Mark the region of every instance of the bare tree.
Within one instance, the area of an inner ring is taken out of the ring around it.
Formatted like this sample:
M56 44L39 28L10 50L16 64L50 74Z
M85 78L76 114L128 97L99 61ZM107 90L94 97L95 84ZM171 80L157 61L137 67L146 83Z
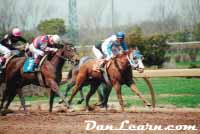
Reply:
M1 12L0 17L0 28L1 32L4 32L10 29L14 22L12 21L15 19L16 15L16 1L12 0L0 0L0 14Z
M181 0L180 5L181 3L181 10L182 8L181 13L185 16L185 20L189 25L193 25L196 24L200 22L200 1L198 0Z
M107 5L107 0L102 0L100 1L94 0L90 2L90 5L87 11L86 9L85 12L81 12L79 15L81 21L80 28L85 30L80 30L81 37L87 40L89 38L91 38L92 42L97 39L101 39L104 35L101 26L102 28L102 23L104 11L106 9ZM92 38L90 37L85 36L88 35L92 35ZM81 32L83 31L84 33Z
M179 25L180 19L177 11L179 10L177 4L175 4L174 0L162 0L164 1L159 1L158 5L157 5L153 8L151 13L152 19L156 24L155 31L162 33L167 33L175 31L179 29ZM177 0L176 1L177 3Z

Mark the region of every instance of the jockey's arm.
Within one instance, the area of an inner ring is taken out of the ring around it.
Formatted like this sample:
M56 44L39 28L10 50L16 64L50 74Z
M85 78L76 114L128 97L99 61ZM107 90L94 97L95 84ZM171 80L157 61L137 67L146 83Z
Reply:
M20 41L24 43L27 43L26 39L22 38L24 37L19 37L18 41Z
M51 51L55 52L59 49L55 48L52 48L47 46L47 47L43 50L47 52Z
M122 47L124 51L128 51L128 48L126 43L124 42L121 43L121 47Z
M11 43L10 35L8 34L6 34L1 41L1 44L4 45L11 45L12 41Z

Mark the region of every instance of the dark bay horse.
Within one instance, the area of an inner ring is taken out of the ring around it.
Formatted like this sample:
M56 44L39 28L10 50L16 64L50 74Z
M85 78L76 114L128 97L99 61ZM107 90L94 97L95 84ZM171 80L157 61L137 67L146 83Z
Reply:
M75 49L68 44L66 44L60 48L55 54L49 62L46 58L41 67L41 73L45 87L50 88L49 93L50 97L49 102L50 106L49 107L49 112L52 112L53 103L55 95L56 94L64 100L65 104L67 106L68 106L68 102L63 99L65 98L59 90L59 88L58 84L61 80L62 76L62 68L65 62L68 58L71 62L75 62L77 57L75 50ZM6 89L4 93L0 109L3 108L5 100L7 100L7 103L3 110L6 110L17 93L21 94L21 88L25 86L31 84L40 85L38 78L36 74L37 73L24 73L23 70L23 65L25 61L26 57L19 57L21 58L16 58L11 61L10 62L7 67L6 70L5 83L6 81ZM22 104L25 110L25 104L22 103Z
M119 102L121 106L122 111L124 111L124 106L122 97L121 92L121 85L124 84L125 84L131 88L134 93L140 97L140 99L142 99L145 105L150 106L151 104L144 99L144 98L138 90L133 80L132 71L132 64L130 60L130 58L133 52L131 48L129 51L116 56L116 57L110 60L110 66L107 68L107 72L111 83L111 86L115 89ZM76 95L77 91L81 89L84 85L84 83L89 83L91 87L86 97L86 109L89 110L90 110L89 104L89 100L90 98L95 92L99 85L103 82L105 83L104 77L103 76L101 72L94 71L93 69L93 65L96 64L96 60L89 60L89 61L82 65L80 67L78 74L77 74L75 87L73 89L72 94L69 100L69 102L70 104L72 100L75 95ZM141 63L141 61L138 61L137 67L138 65L138 70L142 72L143 70L144 69L140 67ZM105 102L107 103L107 99Z

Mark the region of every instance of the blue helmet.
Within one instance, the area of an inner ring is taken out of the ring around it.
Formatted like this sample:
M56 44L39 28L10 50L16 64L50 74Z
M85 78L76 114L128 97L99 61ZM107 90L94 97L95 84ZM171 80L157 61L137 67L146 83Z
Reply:
M117 38L124 38L125 37L125 33L123 32L117 32L116 34Z

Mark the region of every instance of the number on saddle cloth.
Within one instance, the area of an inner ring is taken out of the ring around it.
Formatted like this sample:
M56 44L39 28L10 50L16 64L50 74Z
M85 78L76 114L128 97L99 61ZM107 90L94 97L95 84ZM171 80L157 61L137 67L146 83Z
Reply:
M34 72L34 64L35 66L34 62L34 58L30 57L26 58L23 68L23 72L25 73L29 73Z

